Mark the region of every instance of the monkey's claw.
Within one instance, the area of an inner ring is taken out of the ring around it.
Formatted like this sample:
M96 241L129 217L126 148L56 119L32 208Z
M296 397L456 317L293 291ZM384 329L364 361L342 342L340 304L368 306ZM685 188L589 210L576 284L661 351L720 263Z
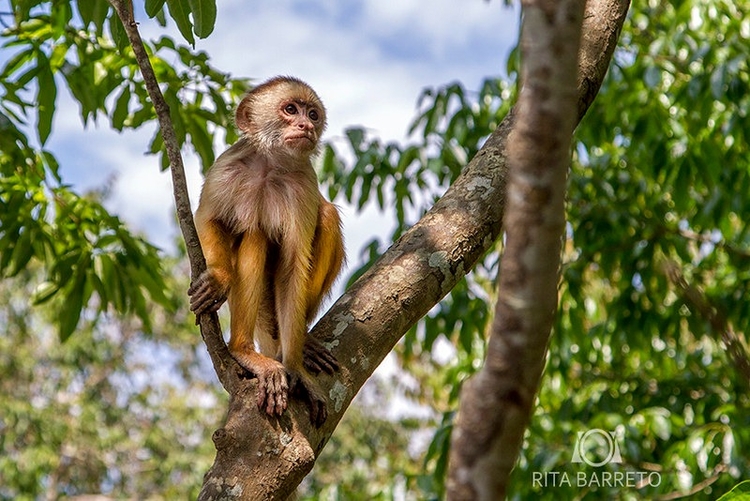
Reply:
M305 340L303 353L304 361L304 365L307 370L315 374L319 374L320 372L324 372L330 375L339 370L340 366L336 358L329 349L324 346L322 342L315 338L308 335Z

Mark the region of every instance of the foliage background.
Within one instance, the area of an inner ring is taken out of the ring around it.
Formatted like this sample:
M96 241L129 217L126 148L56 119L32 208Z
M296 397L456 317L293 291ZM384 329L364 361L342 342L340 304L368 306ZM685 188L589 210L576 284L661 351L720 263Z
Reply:
M750 156L747 151L749 2L683 2L634 5L605 85L577 132L568 191L568 221L558 315L537 408L511 485L514 499L635 499L690 495L697 499L714 499L750 474L747 382L727 355L718 333L665 277L663 266L674 263L740 337L748 330ZM127 49L118 48L118 28L103 2L92 2L83 10L75 2L12 2L16 17L3 32L6 56L0 77L0 259L2 306L0 422L0 498L33 499L101 492L118 498L193 498L213 457L210 433L221 423L223 403L185 307L186 270L180 245L172 256L159 251L104 207L108 190L82 194L64 182L54 151L44 150L53 128L57 92L66 88L80 104L81 119L123 131L150 125L154 119ZM499 254L492 252L447 298L406 335L395 351L398 371L370 386L347 415L304 486L309 499L438 499L443 492L449 435L461 384L481 364ZM365 128L352 128L321 156L320 175L337 201L361 209L373 203L394 217L393 235L371 240L361 253L366 266L443 192L513 103L518 60L512 52L504 79L489 77L474 91L457 82L423 90L407 142L385 142ZM150 44L181 140L209 166L217 143L234 141L230 108L249 83L214 68L210 57L166 36ZM594 471L571 460L577 432L595 428L618 431L624 463L602 466L605 471L659 471L662 484L635 489L536 485L533 473ZM151 1L152 12L166 20L170 13ZM158 154L161 139L156 133L147 149Z

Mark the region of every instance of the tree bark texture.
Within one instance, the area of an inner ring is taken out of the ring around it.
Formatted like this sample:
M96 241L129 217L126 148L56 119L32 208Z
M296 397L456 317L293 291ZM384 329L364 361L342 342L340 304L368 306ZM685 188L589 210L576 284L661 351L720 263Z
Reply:
M507 208L504 219L506 242L500 265L498 296L484 367L463 387L458 417L453 431L448 486L448 500L496 500L505 498L509 476L517 457L532 410L545 360L546 350L557 304L561 241L565 227L564 204L567 172L570 162L570 147L578 110L576 83L578 54L585 0L522 1L523 19L520 42L522 71L516 123L508 138L508 165Z
M404 333L444 297L492 245L500 234L505 203L507 137L513 129L515 112L511 111L449 190L421 220L401 237L331 308L310 333L323 340L340 362L341 370L333 376L323 375L318 378L329 399L329 418L320 429L311 426L306 406L297 399L292 399L288 409L280 419L271 418L258 410L255 401L258 380L246 378L228 353L215 315L200 322L203 336L220 380L231 396L226 423L212 435L217 451L215 463L205 476L199 499L230 499L245 500L286 499L309 471L357 392ZM598 91L613 53L629 2L625 0L591 0L592 7L584 21L584 31L593 33L583 41L589 44L582 52L579 73L578 118L582 117ZM173 173L178 218L187 243L193 276L202 271L200 251L189 206L178 145L173 134L166 133L171 127L168 109L159 90L126 0L110 0L124 24L158 114Z

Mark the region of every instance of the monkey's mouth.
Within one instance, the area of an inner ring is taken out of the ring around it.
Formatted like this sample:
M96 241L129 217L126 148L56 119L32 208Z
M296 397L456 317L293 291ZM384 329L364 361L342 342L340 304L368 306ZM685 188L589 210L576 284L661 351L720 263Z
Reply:
M306 143L310 145L314 145L315 143L314 139L311 136L303 134L299 134L295 135L290 135L285 137L285 141L300 146Z

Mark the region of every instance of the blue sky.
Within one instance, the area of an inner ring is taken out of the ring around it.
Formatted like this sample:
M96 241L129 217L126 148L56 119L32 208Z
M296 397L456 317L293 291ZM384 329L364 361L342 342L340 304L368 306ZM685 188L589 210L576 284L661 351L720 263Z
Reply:
M348 1L336 0L309 1L295 0L223 0L218 3L218 16L215 31L207 40L197 40L196 48L208 52L214 66L233 75L262 80L278 74L291 74L309 82L319 94L328 108L329 126L323 139L338 140L347 126L362 125L384 140L405 140L406 129L415 112L416 100L422 88L459 80L472 90L486 77L503 73L507 54L517 39L518 9L506 7L501 0L447 0L386 2L381 0ZM143 155L154 129L120 134L103 126L82 128L77 107L66 92L60 92L54 129L48 148L58 155L65 180L80 189L92 189L112 181L108 207L158 245L168 249L177 235L169 174L159 172L157 157ZM363 242L376 234L388 235L391 220L370 209L360 216L348 207L342 206L349 258L357 256ZM163 28L143 15L139 20L143 38L151 39L167 34L181 41L179 33L171 26ZM196 157L186 155L186 166L192 201L195 206L202 181Z

